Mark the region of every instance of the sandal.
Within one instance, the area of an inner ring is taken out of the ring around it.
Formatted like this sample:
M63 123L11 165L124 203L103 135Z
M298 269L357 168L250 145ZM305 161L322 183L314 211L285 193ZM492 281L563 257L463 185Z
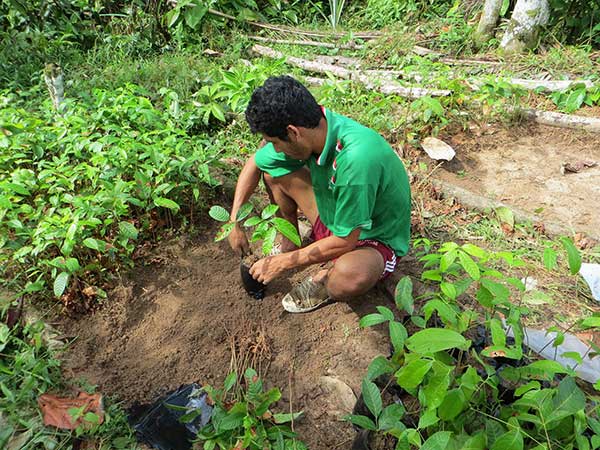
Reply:
M282 300L282 305L285 310L291 313L303 313L312 311L328 303L330 299L324 284L314 282L312 277L308 277L290 291Z

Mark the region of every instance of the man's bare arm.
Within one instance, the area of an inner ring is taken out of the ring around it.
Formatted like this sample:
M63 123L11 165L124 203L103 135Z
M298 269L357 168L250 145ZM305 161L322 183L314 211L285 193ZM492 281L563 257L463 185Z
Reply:
M329 261L353 250L356 246L360 233L360 229L356 229L345 237L330 236L315 242L304 248L294 251L261 259L251 267L250 272L254 278L261 282L268 283L285 271L291 269Z
M261 171L255 163L254 154L246 162L238 178L237 182L231 211L230 220L235 221L238 212L241 206L248 201L256 189L261 177ZM228 238L231 247L237 254L242 256L249 253L250 250L247 238L240 225L236 223L236 225L230 234Z

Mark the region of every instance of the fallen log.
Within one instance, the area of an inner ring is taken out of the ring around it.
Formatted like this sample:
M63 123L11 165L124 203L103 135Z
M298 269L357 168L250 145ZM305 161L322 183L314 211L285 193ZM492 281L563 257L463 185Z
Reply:
M520 111L524 117L530 120L540 124L557 127L564 128L584 130L596 133L600 133L600 118L579 116L560 113L556 112L544 111L532 109L524 109Z
M446 96L450 95L450 90L429 89L414 87L406 87L391 81L358 71L354 71L341 67L333 65L320 63L310 60L290 56L286 56L282 53L271 48L258 45L253 45L252 50L259 55L277 59L284 58L288 64L301 68L307 71L318 73L330 73L339 78L356 81L362 84L366 87L385 94L393 94L412 99L428 96Z
M579 80L538 80L528 79L513 78L505 80L513 85L520 87L527 90L534 90L540 88L546 92L562 91L579 84L583 84L588 88L594 87L594 83L589 80L577 79ZM469 84L473 90L479 89L485 82L481 80L469 80Z
M290 45L311 46L315 47L328 48L334 49L335 48L342 49L355 50L364 48L364 46L355 44L338 44L308 40L294 40L278 39L268 38L260 36L247 36L249 39L261 42Z
M588 80L536 80L513 78L510 83L529 90L534 90L542 87L544 91L552 92L565 90L577 84L584 84L586 88L590 88L594 86L594 83Z

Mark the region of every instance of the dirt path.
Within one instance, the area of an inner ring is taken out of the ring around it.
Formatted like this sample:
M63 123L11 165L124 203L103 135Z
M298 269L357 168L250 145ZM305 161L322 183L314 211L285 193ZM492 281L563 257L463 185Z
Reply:
M600 229L600 215L598 211L600 191L600 135L535 125L524 125L503 129L486 129L476 130L477 136L469 136L459 133L444 139L456 149L456 159L443 165L434 177L494 200L498 200L532 214L536 214L546 221L562 224L566 228L574 231L597 234ZM572 164L584 160L595 161L599 166L584 169L577 173L560 174L561 164L568 162Z
M116 395L130 405L135 402L147 403L159 395L192 381L219 385L230 370L232 339L235 343L237 357L245 357L260 369L267 384L281 388L283 397L275 409L289 411L290 385L294 410L305 410L305 417L296 426L300 436L313 450L349 447L354 432L351 426L338 420L347 411L340 396L323 385L322 376L336 377L349 385L356 394L369 363L374 356L388 353L389 345L384 330L359 330L358 319L387 301L376 293L354 302L333 304L306 315L290 315L282 310L279 299L290 289L290 280L282 281L270 286L267 297L261 302L249 298L239 285L239 264L225 245L212 243L210 230L202 242L180 241L169 246L161 246L159 257L163 263L135 270L130 280L114 291L103 309L96 314L64 324L67 333L78 337L66 356L65 365L73 377L83 377L97 385L100 393ZM300 272L293 279L302 277Z

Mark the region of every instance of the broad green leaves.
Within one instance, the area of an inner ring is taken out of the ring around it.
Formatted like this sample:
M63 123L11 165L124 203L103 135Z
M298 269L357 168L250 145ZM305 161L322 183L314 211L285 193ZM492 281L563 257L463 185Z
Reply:
M53 286L53 291L55 296L58 297L62 296L66 288L69 278L69 273L65 272L62 272L55 278Z
M427 328L416 333L407 339L406 343L406 347L413 352L423 354L429 354L452 348L459 348L465 350L470 346L470 341L466 340L460 333L447 329Z
M221 222L225 222L229 221L229 212L224 208L218 205L215 205L210 208L209 213L210 217L216 220Z
M180 207L176 202L170 199L162 197L158 197L154 199L154 204L157 206L166 208L171 210L175 212L179 211Z
M567 253L568 259L568 263L571 274L574 275L578 273L581 267L581 256L579 252L573 243L569 238L563 237L560 241Z

